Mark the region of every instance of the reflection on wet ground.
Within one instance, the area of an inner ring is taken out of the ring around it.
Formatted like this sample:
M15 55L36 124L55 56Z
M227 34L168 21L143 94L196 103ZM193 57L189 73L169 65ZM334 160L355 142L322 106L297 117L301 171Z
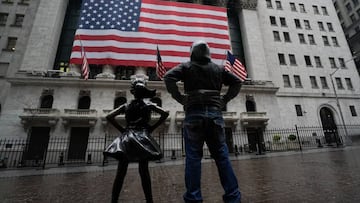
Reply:
M350 149L304 154L270 157L232 161L234 169L237 174L243 197L242 202L285 202L360 202L360 147L355 147ZM83 173L70 173L50 175L0 178L0 202L73 202L79 203L86 202L110 202L111 188L115 173L114 169ZM184 165L174 165L164 164L162 165L154 165L150 169L152 179L154 202L182 202L182 195L184 191ZM208 161L202 164L202 188L205 203L222 202L223 191L218 176L214 161ZM141 187L140 179L136 167L131 167L128 171L119 202L145 202Z

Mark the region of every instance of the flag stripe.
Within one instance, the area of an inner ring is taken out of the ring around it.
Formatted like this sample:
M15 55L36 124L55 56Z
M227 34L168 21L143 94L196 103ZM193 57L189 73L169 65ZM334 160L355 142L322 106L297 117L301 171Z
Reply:
M110 53L114 53L135 54L144 54L153 55L154 51L150 49L142 49L140 48L135 50L135 49L122 48L114 47L92 47L88 46L87 49L87 53L96 52L102 52L105 50L106 50ZM178 51L173 51L171 50L176 50L170 47L170 51L168 50L161 52L164 53L167 55L183 57L189 57L189 53ZM211 56L214 59L223 59L223 54L218 54L212 53ZM81 47L79 46L75 46L74 48L73 46L73 51L81 51Z
M167 7L166 10L160 10L158 5L156 8L157 9L143 7L142 10L143 12L147 12L143 15L144 17L148 16L152 16L151 14L155 14L156 15L152 15L157 19L162 19L158 17L164 17L178 19L187 19L186 21L194 20L196 21L203 22L199 20L201 19L207 19L208 22L213 22L213 24L216 24L221 25L222 22L226 20L226 16L217 16L208 14L188 13L182 12L178 12L178 10L173 10L174 7ZM169 10L171 10L173 15L167 15L169 14Z
M90 43L93 41L93 42L98 41L100 47L102 43L106 43L107 40L111 40L119 42L138 42L139 40L138 38L134 38L121 36L113 35L76 35L75 38L74 45L76 46L80 45L78 40L80 39L88 45L90 46L94 44ZM163 45L167 45L172 44L170 45L186 46L189 51L188 43L189 44L188 42L177 40L167 40L157 39L157 44ZM222 50L231 48L229 47L231 46L224 44L222 44L221 40L218 40L214 42L216 43L209 42L208 44L212 49L212 53L214 48L217 48ZM143 37L142 42L147 43L151 43L155 42L153 38L149 38Z
M209 42L213 62L221 64L224 62L226 51L230 49L230 42L228 34L228 26L226 9L218 7L168 1L150 0L142 0L137 30L131 31L123 31L120 29L99 28L95 29L96 23L105 24L100 17L98 20L97 17L85 20L87 16L81 15L80 25L86 25L90 22L91 26L76 30L76 35L80 37L83 45L86 49L88 62L91 64L132 65L150 67L154 67L154 62L150 63L153 59L158 45L162 55L162 62L164 66L170 68L179 63L189 60L189 53L191 44L195 41L202 40ZM79 38L75 37L70 63L81 63L81 51ZM91 4L90 0L83 0L82 13L89 12L90 8L85 6ZM116 25L122 22L117 16L112 23ZM125 16L125 11L120 13Z

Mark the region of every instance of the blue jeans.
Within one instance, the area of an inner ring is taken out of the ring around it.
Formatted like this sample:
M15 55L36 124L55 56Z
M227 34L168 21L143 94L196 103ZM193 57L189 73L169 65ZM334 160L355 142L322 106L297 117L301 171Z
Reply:
M223 197L224 202L229 203L236 203L240 202L241 196L238 185L237 179L232 168L231 163L228 157L228 149L225 140L224 120L223 119L221 110L214 107L208 107L204 107L191 109L187 109L184 124L184 135L186 155L185 180L186 190L187 190L183 197L186 202L202 202L202 198L200 185L201 181L201 162L203 155L203 147L205 141L212 156L216 163L221 183L225 193Z

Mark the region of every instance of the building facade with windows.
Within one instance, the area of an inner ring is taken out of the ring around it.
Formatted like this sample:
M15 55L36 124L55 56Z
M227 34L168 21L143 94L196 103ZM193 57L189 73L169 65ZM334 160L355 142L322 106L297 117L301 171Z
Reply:
M350 125L359 124L358 114L360 110L360 82L350 50L331 0L289 0L235 0L223 1L189 0L181 2L198 3L227 7L232 51L246 66L248 74L248 80L244 82L239 95L224 108L224 116L227 129L227 139L231 141L234 131L246 131L244 139L251 143L257 137L261 137L264 130L274 128L290 128L296 126L322 126L324 130L335 129L337 125ZM63 147L69 159L81 159L84 150L93 147L86 141L91 137L117 136L116 131L105 121L105 115L116 107L132 99L129 89L132 77L147 77L149 87L157 90L157 96L152 100L170 112L170 117L155 133L181 133L184 115L183 108L167 93L163 82L157 79L154 68L114 66L106 65L90 65L90 79L86 80L80 78L80 67L69 63L69 59L80 10L81 0L60 1L56 0L2 0L0 8L0 74L1 90L0 138L25 138L31 143L27 150L35 149L27 159L31 159L45 150L50 138L69 138L70 144ZM75 150L81 150L80 156L76 154ZM119 121L124 123L124 117L120 117Z
M352 52L355 58L355 62L360 76L360 1L358 0L333 0L334 6L336 10L339 19L349 45Z

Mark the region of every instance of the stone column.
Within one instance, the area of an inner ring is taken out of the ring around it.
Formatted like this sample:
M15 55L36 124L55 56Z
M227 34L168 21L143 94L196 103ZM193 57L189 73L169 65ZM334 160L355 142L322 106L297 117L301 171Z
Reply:
M257 5L257 0L241 0L239 4L241 10L239 13L239 20L244 50L246 61L246 66L248 74L248 78L255 80L269 81L269 75L265 56L265 52L263 44L262 31L260 27L260 24L256 9Z
M134 75L131 76L131 79L132 81L138 78L141 78L145 80L146 81L148 81L149 78L146 73L146 68L142 67L136 67Z
M44 71L53 69L53 65L55 60L58 44L62 28L63 21L65 16L68 1L50 0L40 0L39 4L38 9L35 16L32 28L28 37L28 42L24 54L23 61L20 67L20 70L32 71L33 70L39 70Z
M96 79L108 79L112 80L115 79L114 69L115 67L111 65L103 65L102 69L102 73L101 73L97 75L96 74Z

